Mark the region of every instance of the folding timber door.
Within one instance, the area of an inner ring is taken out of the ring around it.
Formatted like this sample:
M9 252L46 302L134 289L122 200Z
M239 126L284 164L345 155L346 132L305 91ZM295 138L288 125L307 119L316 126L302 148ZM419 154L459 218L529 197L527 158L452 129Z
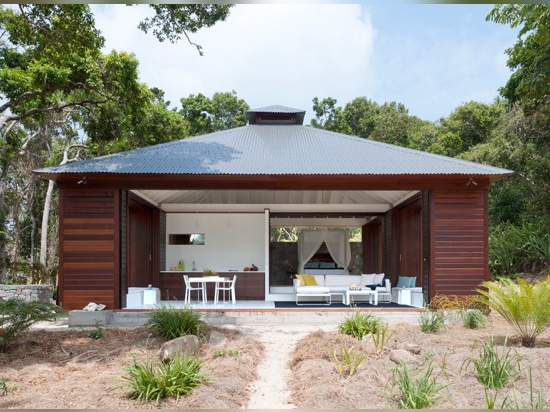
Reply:
M152 255L153 233L153 209L137 202L131 199L129 203L129 218L128 239L129 245L128 249L129 253L128 260L128 287L145 287L152 282Z
M399 210L398 227L399 251L399 275L404 276L417 276L416 286L421 286L422 274L422 214L421 201L417 200L405 206Z

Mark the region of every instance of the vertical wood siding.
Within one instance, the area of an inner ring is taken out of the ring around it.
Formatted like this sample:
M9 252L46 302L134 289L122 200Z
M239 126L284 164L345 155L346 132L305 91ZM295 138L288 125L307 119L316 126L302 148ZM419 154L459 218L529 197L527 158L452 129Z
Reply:
M101 190L95 191L67 190L60 190L60 245L59 294L60 302L64 309L68 310L81 309L89 303L93 302L106 305L108 310L119 307L119 215L119 195L117 190Z
M424 191L422 194L422 266L422 280L424 300L429 303L430 289L430 266L428 263L430 260L430 232L430 196L430 192Z
M437 294L464 295L471 295L480 283L488 279L488 261L487 194L486 190L463 191L465 192L449 191L433 191L430 198L431 221L430 225L431 237L430 248L431 252L430 261L430 299Z

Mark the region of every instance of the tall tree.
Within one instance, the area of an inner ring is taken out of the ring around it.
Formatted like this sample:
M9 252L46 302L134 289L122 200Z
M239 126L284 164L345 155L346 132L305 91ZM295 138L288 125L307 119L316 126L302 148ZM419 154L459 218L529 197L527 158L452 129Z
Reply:
M214 132L247 125L247 113L249 106L243 99L239 99L235 90L223 93L217 92L210 99L201 93L197 95L189 95L189 97L180 99L182 106L180 113L190 126L190 133L192 136Z
M35 132L40 129L40 136L50 139L57 135L47 123L56 115L71 113L67 118L78 115L80 125L96 153L125 149L157 142L157 136L165 140L188 136L187 123L162 103L154 100L156 96L137 81L137 62L132 54L113 52L105 57L100 53L105 41L96 27L93 16L87 5L20 4L14 8L0 7L0 30L3 35L0 40L0 169L0 279L5 272L7 237L11 229L6 224L5 197L10 188L8 180L10 168L22 163L15 161L22 156L49 152L45 150L31 153L35 146L24 142L36 141ZM186 6L153 6L159 15L166 11L167 20L144 21L142 28L160 30L154 33L161 42L162 34L171 41L177 41L180 35L194 33L201 27L209 27L228 16L229 6L192 5ZM66 147L74 147L70 141L66 141Z
M320 100L316 96L313 100L313 110L317 118L311 120L310 125L316 128L320 128L340 133L351 133L351 131L343 117L342 108L336 106L337 100L330 97Z
M219 21L223 21L229 16L230 8L234 6L230 4L170 4L166 5L152 4L149 6L155 10L155 16L146 19L137 26L146 33L152 29L153 33L161 43L165 40L175 43L180 40L182 35L187 39L190 44L196 47L201 56L203 54L203 50L201 46L191 41L189 33L196 33L200 28L212 26Z
M507 64L513 72L507 83L501 90L502 95L512 103L520 102L527 111L542 109L548 110L548 101L550 93L550 6L546 4L498 4L487 14L487 20L509 25L513 28L520 28L517 43L506 51L509 57Z

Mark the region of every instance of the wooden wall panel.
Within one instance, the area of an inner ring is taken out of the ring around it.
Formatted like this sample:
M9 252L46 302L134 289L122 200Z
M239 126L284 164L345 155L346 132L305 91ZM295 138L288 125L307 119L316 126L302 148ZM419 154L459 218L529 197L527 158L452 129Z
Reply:
M440 294L463 295L471 295L481 282L488 280L488 239L487 190L469 190L467 191L432 191L430 198L430 208L431 212L430 227L431 238L430 247L430 297Z
M115 190L99 190L95 191L69 190L60 190L60 238L59 301L65 310L81 309L91 302L106 304L108 310L120 307L119 293L120 289L119 280L119 193Z

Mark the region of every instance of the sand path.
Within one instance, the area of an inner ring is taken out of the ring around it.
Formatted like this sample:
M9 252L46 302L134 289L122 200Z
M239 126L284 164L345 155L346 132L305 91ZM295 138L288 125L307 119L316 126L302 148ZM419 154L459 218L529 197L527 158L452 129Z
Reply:
M265 345L265 356L263 360L258 366L258 379L253 383L251 388L252 392L247 409L292 409L297 407L289 401L290 393L286 383L292 375L288 365L297 342L309 333L319 330L334 330L334 325L283 325L244 325L237 327L240 331L257 339Z

